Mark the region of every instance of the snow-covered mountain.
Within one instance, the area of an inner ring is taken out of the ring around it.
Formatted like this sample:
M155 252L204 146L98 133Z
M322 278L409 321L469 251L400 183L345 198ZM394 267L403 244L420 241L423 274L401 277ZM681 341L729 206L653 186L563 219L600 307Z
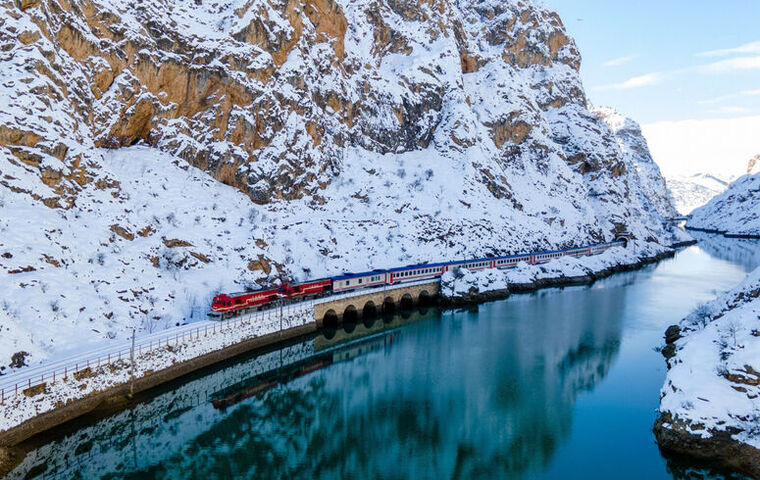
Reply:
M25 0L0 4L0 170L0 297L0 364L21 349L37 360L108 338L123 337L133 326L151 330L203 313L215 291L363 269L596 242L627 229L643 241L669 243L656 209L666 209L655 173L640 174L633 159L650 162L644 143L621 141L597 115L589 111L579 75L580 55L556 14L534 1L473 0L408 2L403 0L237 0L223 4L206 0L72 0Z
M614 134L629 170L629 175L639 176L635 183L642 186L639 192L640 201L643 205L653 208L658 214L667 219L673 218L678 216L673 198L660 171L659 167L652 158L645 138L642 133L640 125L632 119L626 117L612 109L596 107L592 109L609 127Z
M730 235L745 236L760 236L760 173L751 175L746 175L733 182L726 191L710 200L706 205L695 210L687 223L687 227L722 232Z
M670 176L666 178L667 184L674 200L675 206L678 212L683 215L688 215L695 209L705 204L711 199L724 191L728 188L729 182L710 174L699 173L697 174L682 176Z

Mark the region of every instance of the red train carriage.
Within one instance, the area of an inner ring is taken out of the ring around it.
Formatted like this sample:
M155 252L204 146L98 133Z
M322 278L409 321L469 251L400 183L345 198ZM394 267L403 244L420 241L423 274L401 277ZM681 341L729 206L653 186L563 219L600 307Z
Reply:
M332 282L329 278L292 285L286 283L277 288L268 289L250 292L245 292L229 294L221 294L213 298L209 317L221 319L248 312L280 299L297 299L332 291Z

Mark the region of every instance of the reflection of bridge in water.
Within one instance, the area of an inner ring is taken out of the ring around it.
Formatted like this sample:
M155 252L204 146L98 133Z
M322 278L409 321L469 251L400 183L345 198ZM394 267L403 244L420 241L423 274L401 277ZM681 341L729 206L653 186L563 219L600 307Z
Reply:
M315 338L313 344L313 355L293 357L288 363L282 362L273 369L226 388L212 395L210 400L216 409L225 410L231 406L252 397L259 395L276 386L288 383L300 377L343 361L348 361L360 356L391 346L400 334L400 328L411 323L432 318L440 313L439 309L422 307L416 310L406 310L395 316L365 316L360 324L344 324L343 328L328 328Z

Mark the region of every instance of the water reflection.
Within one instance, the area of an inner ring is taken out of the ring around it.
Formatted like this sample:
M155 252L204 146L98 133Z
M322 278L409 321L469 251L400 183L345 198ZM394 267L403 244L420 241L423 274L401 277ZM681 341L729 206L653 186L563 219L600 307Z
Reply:
M742 267L748 272L760 267L760 240L754 239L728 238L722 235L696 231L689 231L690 235L699 242L699 247L715 258L729 261Z
M429 310L352 326L352 333L342 329L257 357L189 382L144 403L33 451L10 477L44 478L187 478L318 477L323 478L520 477L523 472L543 469L571 431L573 406L579 394L594 388L607 374L620 348L622 312L626 302L623 288L575 288L571 295L545 292L484 305L480 309L443 312Z

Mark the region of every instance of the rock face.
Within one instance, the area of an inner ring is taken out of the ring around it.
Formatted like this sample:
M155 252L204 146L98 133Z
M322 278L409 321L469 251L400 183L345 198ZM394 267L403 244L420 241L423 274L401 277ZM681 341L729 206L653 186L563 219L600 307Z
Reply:
M756 478L760 475L760 431L758 427L760 404L760 335L757 322L760 311L760 269L756 269L740 285L713 301L701 306L675 327L670 327L666 333L668 343L667 354L668 373L661 392L660 417L655 426L655 432L660 446L665 450L702 459L715 461Z
M752 175L758 173L760 173L760 154L759 154L755 156L748 162L747 175Z
M694 211L691 218L687 223L687 228L691 228L719 232L731 236L760 237L760 173L750 175L746 175L733 182L725 192L713 198L710 202Z
M0 269L13 273L0 278L0 359L22 349L30 352L32 361L66 346L70 325L85 326L78 341L123 335L132 326L175 324L194 311L204 311L213 292L272 283L281 278L304 278L446 258L471 257L601 241L627 229L642 241L669 243L646 182L607 125L588 109L578 73L580 55L555 13L531 1L511 1L259 0L223 5L212 1L8 0L0 4L0 84L4 85L0 118L0 228L22 233L0 236Z
M667 219L673 218L678 216L672 195L662 175L658 166L652 158L646 140L643 135L639 124L633 120L622 115L612 109L606 108L595 108L591 110L598 115L612 130L623 154L624 160L631 175L638 175L638 180L632 184L640 187L638 193L641 202L645 207L654 209L658 214Z

